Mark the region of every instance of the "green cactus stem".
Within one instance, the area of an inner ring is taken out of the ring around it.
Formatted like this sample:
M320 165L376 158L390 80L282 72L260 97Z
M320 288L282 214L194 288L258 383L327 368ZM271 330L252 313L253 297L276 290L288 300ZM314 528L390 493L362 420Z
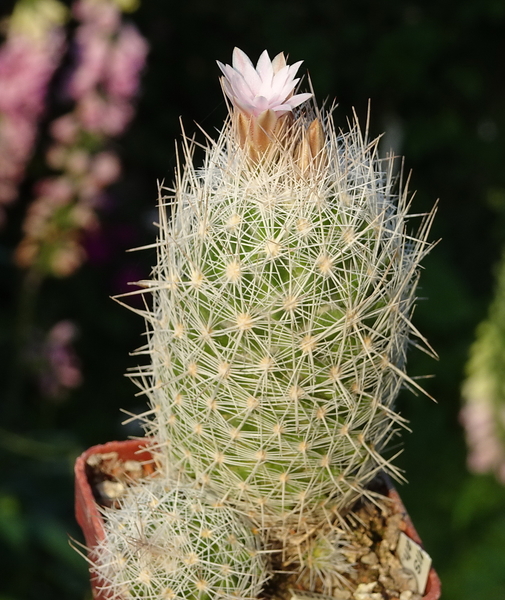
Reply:
M153 297L153 310L145 314L149 324L148 347L151 364L137 373L137 380L149 397L154 417L147 428L163 446L160 457L167 469L182 473L212 490L221 500L233 503L262 526L312 519L324 509L343 511L366 491L366 485L380 469L396 474L397 470L381 453L403 421L393 404L404 382L414 384L405 373L405 357L410 334L417 334L410 322L421 260L431 247L426 238L433 213L424 219L417 234L409 233L409 200L406 188L394 193L393 160L378 158L377 141L369 142L355 123L349 133L336 133L331 114L314 118L318 108L300 109L279 138L272 139L259 161L236 134L237 122L234 117L226 123L217 142L209 142L203 168L196 169L191 162L191 148L186 145L186 165L179 171L173 195L160 198L158 261L148 286Z

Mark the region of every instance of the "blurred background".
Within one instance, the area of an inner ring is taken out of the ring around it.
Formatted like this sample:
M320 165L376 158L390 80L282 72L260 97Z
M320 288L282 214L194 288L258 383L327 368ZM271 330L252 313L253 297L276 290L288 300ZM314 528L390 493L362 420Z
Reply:
M123 375L138 360L128 354L142 344L143 320L109 298L133 289L127 284L149 276L154 250L130 253L126 250L151 243L155 237L157 181L172 182L181 119L187 134L203 141L196 122L212 137L226 116L215 60L230 63L233 46L239 46L255 60L266 47L272 56L283 50L292 62L303 59L319 101L336 99L335 122L345 130L353 109L364 124L370 100L371 135L385 133L381 149L405 155L405 171L412 171L413 212L426 212L440 199L432 240L442 239L425 261L414 323L439 354L438 362L414 349L409 356L410 370L438 402L404 391L398 408L410 420L413 433L404 435L400 464L409 481L400 491L443 583L444 600L494 600L505 598L505 454L498 435L505 424L505 402L489 411L467 391L465 413L461 393L477 325L489 316L505 233L505 4L504 0L367 0L187 0L180 2L121 0L2 0L0 60L0 494L0 600L73 600L90 598L87 564L69 545L69 537L83 541L73 518L73 460L89 445L139 434L134 425L122 426L124 411L142 412L144 399L135 397L135 386Z

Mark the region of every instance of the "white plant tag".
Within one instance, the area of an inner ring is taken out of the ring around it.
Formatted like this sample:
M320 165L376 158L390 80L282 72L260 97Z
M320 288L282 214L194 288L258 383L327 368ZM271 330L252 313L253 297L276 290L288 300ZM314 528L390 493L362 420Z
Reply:
M414 575L416 579L418 588L418 593L424 594L428 577L432 562L431 558L425 550L418 544L412 540L404 533L400 532L399 540L397 546L397 555L400 560L402 567L411 571Z

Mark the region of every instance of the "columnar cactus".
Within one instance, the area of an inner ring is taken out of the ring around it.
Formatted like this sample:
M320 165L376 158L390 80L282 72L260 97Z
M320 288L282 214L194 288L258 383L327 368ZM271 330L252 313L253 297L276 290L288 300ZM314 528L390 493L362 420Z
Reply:
M349 133L337 133L331 114L321 114L316 105L301 107L311 94L292 95L298 64L288 67L282 54L271 61L264 51L255 69L244 53L235 49L233 66L222 65L224 90L231 102L231 115L217 141L208 143L203 169L192 166L191 148L186 145L186 164L178 172L173 195L161 198L157 264L149 285L153 298L153 310L148 314L150 366L140 370L139 381L149 396L154 416L147 429L159 440L165 470L183 474L250 516L259 526L286 529L297 523L320 523L329 509L341 512L366 491L366 486L379 470L396 471L380 453L403 420L394 410L394 399L405 380L405 354L409 338L419 263L430 247L426 240L430 217L415 236L408 231L408 191L394 192L393 159L379 160L376 141L370 143L355 123Z
M96 570L103 587L121 598L249 598L282 594L292 583L309 591L333 593L350 564L345 560L346 536L339 527L355 500L367 494L367 485L381 469L396 474L395 466L380 453L404 421L394 408L396 395L405 381L416 387L404 371L409 335L416 332L410 322L421 260L431 247L426 240L432 216L425 218L417 234L410 233L407 189L395 190L393 159L379 159L377 141L369 141L355 122L349 133L337 133L331 113L321 113L309 94L293 94L299 63L288 67L281 53L272 62L264 51L255 68L243 52L235 49L232 66L222 64L224 90L231 103L230 115L217 141L208 143L203 168L193 167L191 145L184 141L185 165L178 169L175 186L169 197L161 196L157 261L151 281L143 283L154 300L145 315L148 322L148 343L140 352L150 355L150 363L133 375L151 402L145 428L153 437L161 469L157 479L131 488L118 510L106 511L106 538L97 551ZM260 590L274 570L291 571L280 592ZM258 553L255 530L261 535L262 550Z

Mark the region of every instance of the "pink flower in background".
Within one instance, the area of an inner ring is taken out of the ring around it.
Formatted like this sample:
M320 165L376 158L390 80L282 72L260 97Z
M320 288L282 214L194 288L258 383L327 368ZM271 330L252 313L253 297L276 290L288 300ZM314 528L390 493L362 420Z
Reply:
M117 29L112 36L109 28L103 29L101 21L89 19L76 31L76 66L68 84L68 93L77 103L76 112L83 128L91 132L108 136L116 136L123 132L135 113L131 102L139 90L140 74L145 65L149 45L134 25L117 23Z
M121 165L117 155L107 150L96 155L93 160L91 166L91 177L96 181L99 186L107 186L115 182L119 177L121 173Z
M38 196L49 197L56 201L64 203L68 202L73 196L73 186L71 180L64 176L58 177L49 177L38 182L34 190Z
M62 27L54 26L47 31L43 37L32 38L16 31L10 33L0 50L0 165L0 204L8 204L17 198L19 184L24 176L26 165L31 156L37 135L38 122L43 113L47 87L62 57L65 45ZM6 218L3 212L0 208L0 222Z
M296 63L290 66L287 65L283 53L278 54L271 62L266 49L261 55L255 68L249 58L242 50L235 48L233 52L232 66L217 62L224 75L223 82L224 90L234 106L247 115L257 117L262 113L268 110L275 112L279 118L310 98L313 94L307 93L293 95L294 89L300 78L295 78L302 61Z
M146 41L135 26L131 24L126 24L121 27L105 69L104 78L104 85L107 92L114 97L125 98L130 98L137 94L139 90L139 77L140 73L144 67L147 55L149 49Z
M117 29L121 21L121 12L116 3L108 0L78 0L73 3L72 12L77 20L84 24L91 22L95 26L108 33L114 33Z
M54 120L47 128L50 139L45 155L47 169L32 188L33 195L25 210L21 239L14 252L14 264L25 271L24 280L34 296L45 276L69 277L87 260L87 236L96 239L100 228L98 212L112 196L107 195L106 188L121 176L121 160L110 147L112 138L123 133L134 116L141 72L145 64L149 45L133 25L123 23L122 10L134 9L134 0L75 0L72 11L77 23L69 29L64 28L69 10L58 0L17 0L12 15L6 20L5 41L0 46L0 224L7 218L3 206L15 200L37 140L40 121L48 101L47 91L57 68L62 65L69 37L69 73L61 85L59 77L53 81L62 87L50 99L55 101L56 114L61 114L62 108L68 111ZM78 332L75 324L67 320L60 321L45 335L38 332L28 318L22 341L23 349L20 363L35 375L42 395L53 400L63 400L68 392L81 384L83 377L74 344ZM109 253L124 247L123 242L104 234ZM58 99L63 99L67 104L58 106Z
M102 79L104 66L109 59L110 45L110 36L102 31L93 24L85 24L78 28L75 39L77 67L73 73L68 84L68 92L71 97L76 100L93 90L98 86Z
M134 115L134 109L130 102L112 99L107 99L95 92L91 92L81 98L77 108L77 114L80 120L82 128L92 133L104 135L108 137L113 137L119 135L124 131Z
M77 140L77 137L79 133L79 122L72 113L66 114L52 122L50 126L50 132L54 139L63 144L70 145L74 144Z
M14 36L7 39L0 52L0 84L2 91L0 95L0 112L5 113L10 113L39 115L43 109L48 80L51 78L58 63L63 47L63 36L61 31L56 29L49 33L44 41L31 39L25 36Z
M62 320L55 324L48 333L38 353L42 360L40 367L39 384L44 395L53 399L60 399L67 392L80 386L82 382L82 375L79 361L74 349L73 345L78 335L78 330L75 324L69 320Z
M484 473L494 471L498 479L505 484L505 448L499 438L496 422L496 416L487 399L483 398L478 400L474 399L463 407L460 412L460 420L465 429L466 438L469 450L467 462L470 470L476 473Z
M19 176L23 175L27 159L30 157L37 132L37 127L36 119L38 116L32 115L30 116L15 112L11 114L5 113L2 116L0 122L0 151L2 154L2 159L14 169Z

